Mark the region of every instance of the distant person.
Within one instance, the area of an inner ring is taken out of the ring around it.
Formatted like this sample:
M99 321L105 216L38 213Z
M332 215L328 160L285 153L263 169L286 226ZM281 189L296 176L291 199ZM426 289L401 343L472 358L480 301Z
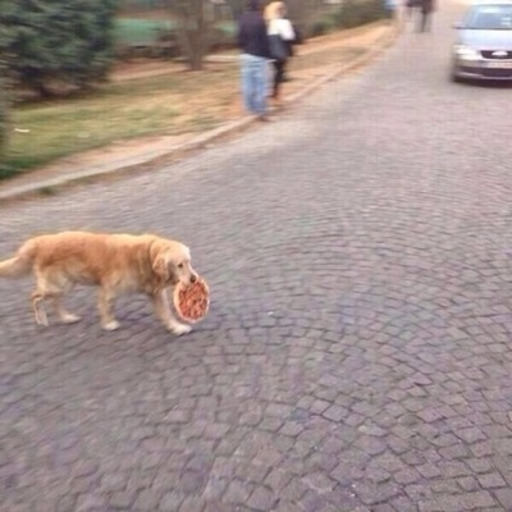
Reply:
M417 0L406 0L405 4L406 12L406 17L409 21L412 17L412 14L415 7L417 7Z
M239 19L237 39L241 52L241 76L242 94L245 106L250 113L254 114L262 121L268 121L266 104L267 88L267 69L268 61L271 57L266 24L262 12L261 0L248 0L247 9Z
M293 45L296 39L296 35L292 24L286 16L287 12L284 2L280 1L275 1L267 6L265 13L267 23L271 54L274 71L272 79L272 91L271 95L274 100L279 101L281 85L285 80L285 71L288 60L293 54Z
M419 16L418 21L418 32L423 32L430 31L431 27L431 19L432 13L435 9L434 0L419 0L418 3Z

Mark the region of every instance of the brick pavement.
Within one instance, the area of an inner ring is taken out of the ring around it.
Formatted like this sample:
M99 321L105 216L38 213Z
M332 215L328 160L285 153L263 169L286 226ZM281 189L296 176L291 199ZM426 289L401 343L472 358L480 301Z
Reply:
M26 299L31 283L21 282L22 296L12 282L0 281L0 509L10 512L218 511L333 512L451 512L512 510L511 353L508 346L512 325L509 296L510 218L508 148L502 138L511 126L506 114L510 93L506 87L468 87L448 84L446 52L451 35L446 28L453 11L438 13L435 36L408 33L376 66L356 77L333 83L297 109L225 146L215 147L175 165L126 180L92 185L44 199L0 208L0 253L7 254L31 233L70 227L108 230L153 231L178 237L191 246L196 266L210 282L214 296L210 316L187 337L175 338L161 328L143 299L131 298L118 303L121 330L106 334L99 329L92 290L76 289L68 306L85 317L79 325L35 327Z

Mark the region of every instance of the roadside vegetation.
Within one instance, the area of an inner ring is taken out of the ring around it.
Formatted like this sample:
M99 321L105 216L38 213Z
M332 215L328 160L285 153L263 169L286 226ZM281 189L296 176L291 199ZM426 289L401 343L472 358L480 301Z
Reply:
M232 0L217 10L205 11L200 25L193 7L209 0L126 0L122 9L114 9L115 1L90 0L85 11L81 0L0 0L0 66L4 66L0 76L0 180L49 163L58 158L116 142L151 135L176 135L206 130L239 113L238 96L238 64L236 58L206 59L208 55L236 56L234 14L240 7L238 0ZM305 0L293 3L302 34L307 38L327 34L381 20L386 15L379 0L346 0L342 5L311 11L297 9L309 2L313 5L318 0ZM298 51L301 57L293 60L290 72L302 73L308 69L314 77L314 69L340 59L348 52L357 53L357 48L334 50L332 45L311 53ZM195 31L202 25L209 37L199 44Z

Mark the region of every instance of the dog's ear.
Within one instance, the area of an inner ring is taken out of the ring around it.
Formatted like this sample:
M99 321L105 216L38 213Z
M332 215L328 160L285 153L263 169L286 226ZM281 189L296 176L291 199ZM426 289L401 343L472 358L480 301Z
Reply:
M170 282L175 280L175 275L173 262L168 260L165 253L162 253L157 256L153 262L152 267L154 272L165 282Z
M165 255L161 253L154 260L152 264L152 268L155 273L164 281L168 281L170 277L169 268L168 262L166 260Z

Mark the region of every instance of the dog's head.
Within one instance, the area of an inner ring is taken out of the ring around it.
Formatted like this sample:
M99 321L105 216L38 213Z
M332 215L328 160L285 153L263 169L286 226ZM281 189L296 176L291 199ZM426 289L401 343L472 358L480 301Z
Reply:
M188 247L178 242L172 241L168 241L164 243L159 243L153 252L152 259L152 267L154 272L166 283L173 285L180 283L187 286L197 281L198 276L191 265L191 260L190 251Z

